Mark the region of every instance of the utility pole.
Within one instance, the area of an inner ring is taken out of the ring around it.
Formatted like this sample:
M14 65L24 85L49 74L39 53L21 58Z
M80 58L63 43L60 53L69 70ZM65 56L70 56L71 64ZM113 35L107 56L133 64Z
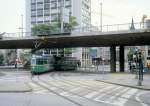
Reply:
M102 20L102 10L103 12L102 8L103 4L102 6L102 2L100 2L100 29L102 33L102 23L103 25Z
M21 30L21 35L23 38L23 28L24 30L23 25L23 14L21 14L21 27L18 28Z
M61 0L61 11L60 9L61 13L60 12L61 16L61 33L65 32L64 31L64 27L63 29L64 25L64 21L63 23L64 19L63 20L64 16L64 0Z

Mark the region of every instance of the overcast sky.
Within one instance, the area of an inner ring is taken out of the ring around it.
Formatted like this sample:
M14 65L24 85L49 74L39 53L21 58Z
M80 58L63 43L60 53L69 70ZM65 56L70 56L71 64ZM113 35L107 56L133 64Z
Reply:
M127 23L131 22L131 18L133 17L135 21L136 22L137 22L141 21L142 15L145 14L148 16L150 16L150 0L91 0L92 2L93 9L92 10L92 24L97 25L99 25L100 15L99 16L100 10L100 6L99 2L101 1L103 4L103 25L110 24L116 24ZM21 27L21 14L23 14L25 20L25 0L1 0L0 3L0 32L17 32L20 30L17 28ZM24 23L25 25L25 21L24 19Z
M101 13L100 12L100 1L103 3L103 25L111 24L115 24L130 23L133 16L134 21L136 22L140 22L143 15L144 14L146 14L149 18L150 14L150 0L96 0L92 0L93 2L92 2L93 10L91 11L97 11L97 13ZM93 13L92 16L93 19L92 22L93 23L96 25L99 24L100 16L99 14L95 15L97 14ZM93 1L98 1L96 2Z

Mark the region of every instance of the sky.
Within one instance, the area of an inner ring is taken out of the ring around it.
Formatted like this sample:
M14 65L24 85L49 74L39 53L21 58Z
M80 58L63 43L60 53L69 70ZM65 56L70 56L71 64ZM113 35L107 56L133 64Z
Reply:
M7 32L11 33L20 31L19 30L19 27L21 27L21 14L23 14L24 16L24 23L25 25L25 0L0 0L0 14L1 12L0 17L0 33L3 32Z
M146 14L149 18L150 16L150 8L149 3L150 5L150 0L91 0L92 2L92 24L96 26L99 26L100 24L99 19L100 21L100 2L102 2L103 6L103 16L102 14L103 20L103 25L118 24L126 23L130 23L132 18L133 18L135 22L140 22L143 15L144 14ZM0 0L0 32L20 32L19 27L21 27L21 14L23 14L24 18L24 29L25 27L25 0Z
M93 7L92 12L93 10L92 16L93 20L92 18L92 22L94 25L98 25L100 24L100 6L100 2L102 2L102 8L103 16L102 14L103 21L103 25L118 24L131 23L132 17L134 20L134 22L140 22L142 18L142 17L145 13L148 17L149 19L150 15L150 8L149 3L150 5L150 0L91 0L93 1L92 4ZM99 13L99 14L96 15L94 12L95 12Z

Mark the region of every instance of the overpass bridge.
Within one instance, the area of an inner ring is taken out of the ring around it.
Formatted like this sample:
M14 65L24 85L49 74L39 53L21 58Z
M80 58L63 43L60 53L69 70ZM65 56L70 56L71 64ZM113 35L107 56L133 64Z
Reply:
M107 31L103 31L103 32L96 30L98 31L92 31L88 29L88 31L82 32L81 31L66 35L62 35L56 36L52 35L40 37L36 36L31 36L31 33L24 33L25 36L22 36L19 32L18 36L15 32L15 34L4 34L1 39L0 42L0 49L20 49L37 48L41 49L42 48L62 48L81 47L112 47L110 48L111 60L111 71L114 72L116 71L116 46L119 46L120 48L120 53L119 51L120 57L120 71L124 72L124 46L135 46L146 45L150 45L150 29L144 28L140 26L140 28L137 28L133 30L128 30L123 29L114 31L115 30L109 31L108 30L108 25L107 27ZM119 28L118 25L117 28ZM129 24L128 27L129 29Z

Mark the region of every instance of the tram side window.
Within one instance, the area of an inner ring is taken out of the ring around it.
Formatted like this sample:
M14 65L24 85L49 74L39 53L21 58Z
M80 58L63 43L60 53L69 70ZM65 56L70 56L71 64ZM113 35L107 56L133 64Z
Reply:
M47 64L48 62L48 60L47 59L43 59L43 64Z
M32 59L31 62L32 65L35 65L36 64L36 60L34 59Z
M41 65L43 64L43 60L39 59L37 59L36 64Z

